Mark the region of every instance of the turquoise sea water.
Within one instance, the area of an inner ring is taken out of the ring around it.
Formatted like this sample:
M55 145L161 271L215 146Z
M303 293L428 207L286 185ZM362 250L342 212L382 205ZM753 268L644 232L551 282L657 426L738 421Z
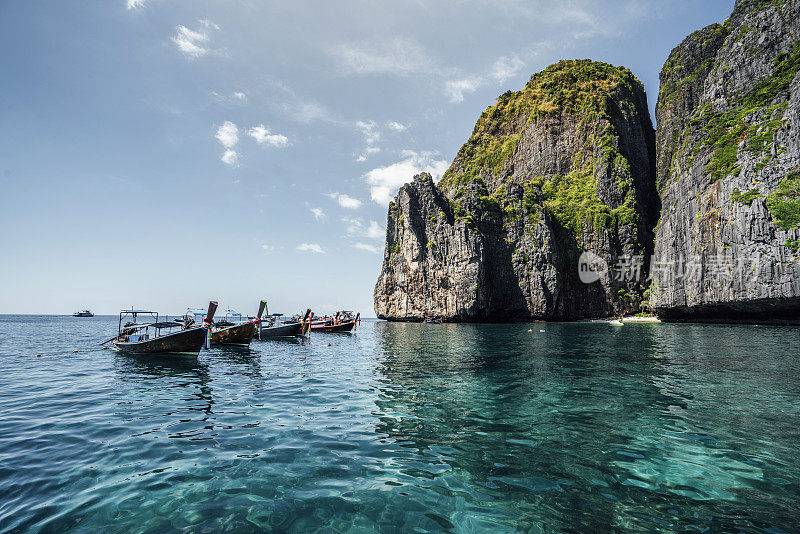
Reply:
M95 347L116 332L116 318L0 316L0 531L193 531L402 532L605 531L613 530L791 532L800 529L800 328L647 324L614 327L604 323L484 325L435 325L364 322L356 335L315 335L310 343L254 342L251 349L211 349L197 357L137 357Z

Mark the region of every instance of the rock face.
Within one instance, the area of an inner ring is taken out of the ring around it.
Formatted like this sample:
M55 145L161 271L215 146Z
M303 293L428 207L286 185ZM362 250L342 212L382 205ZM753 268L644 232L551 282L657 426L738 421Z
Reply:
M374 296L377 317L395 320L418 320L433 314L454 321L489 321L596 317L636 311L647 284L644 277L653 248L653 230L660 210L655 184L655 138L642 85L627 69L586 60L562 61L533 76L522 91L505 93L481 115L471 135L438 185L424 173L402 188L389 209L384 259ZM579 279L578 262L583 251L595 254L594 260L622 266L622 258L633 258L624 270L598 271L599 280L586 284Z
M723 25L715 24L688 36L670 55L661 73L661 86L657 106L657 177L663 208L656 234L651 303L663 318L800 322L800 229L800 18L800 4L796 1L737 0L732 16Z

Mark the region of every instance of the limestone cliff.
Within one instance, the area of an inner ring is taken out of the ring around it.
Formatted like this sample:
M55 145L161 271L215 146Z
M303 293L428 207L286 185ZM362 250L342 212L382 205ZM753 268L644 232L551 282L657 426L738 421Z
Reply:
M440 315L449 320L474 321L545 319L569 319L604 316L637 310L646 283L636 270L647 270L647 260L653 249L653 231L660 207L655 185L655 139L642 84L625 68L584 60L560 62L533 76L522 91L505 93L481 115L471 136L437 186L428 175L420 175L402 188L389 209L384 262L374 293L377 316L395 320L419 320L428 315ZM632 256L635 262L623 273L601 272L599 281L583 284L578 275L578 259L583 251L593 252L610 266Z
M666 319L695 319L797 322L800 317L800 265L797 258L800 245L800 26L800 3L796 0L738 0L729 20L693 33L672 51L661 72L661 88L657 105L658 185L664 207L657 230L651 302Z

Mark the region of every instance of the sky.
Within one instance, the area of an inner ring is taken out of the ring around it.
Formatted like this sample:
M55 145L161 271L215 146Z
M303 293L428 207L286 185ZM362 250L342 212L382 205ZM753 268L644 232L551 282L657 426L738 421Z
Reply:
M134 305L173 314L214 300L246 314L255 314L260 299L268 299L270 312L295 313L311 306L318 314L346 308L373 317L373 290L382 263L387 206L402 184L423 170L439 178L469 136L480 113L507 90L520 90L532 74L561 59L588 58L626 66L644 83L652 114L658 91L658 74L671 49L692 31L729 17L734 0L569 0L565 2L508 0L390 1L130 0L0 1L0 216L0 313L66 314L86 307L106 315Z

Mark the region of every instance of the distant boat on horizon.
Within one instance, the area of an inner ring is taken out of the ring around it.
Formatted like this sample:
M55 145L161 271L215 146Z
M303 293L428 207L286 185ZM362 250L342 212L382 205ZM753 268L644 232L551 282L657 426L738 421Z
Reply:
M94 315L91 311L87 309L88 310L84 310L73 313L73 317L94 317Z

